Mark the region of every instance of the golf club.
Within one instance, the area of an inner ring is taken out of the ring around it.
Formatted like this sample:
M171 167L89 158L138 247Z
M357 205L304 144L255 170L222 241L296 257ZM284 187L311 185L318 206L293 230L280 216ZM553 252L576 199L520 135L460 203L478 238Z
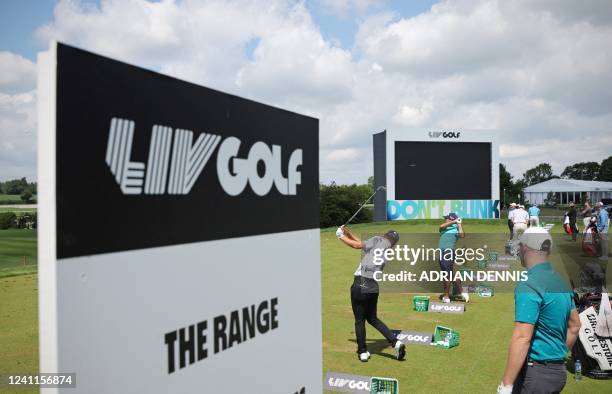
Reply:
M378 191L382 190L386 190L386 187L382 186L379 186L374 192L366 201L362 203L358 210L350 217L347 222L342 225L345 226L351 222L363 208L374 196Z

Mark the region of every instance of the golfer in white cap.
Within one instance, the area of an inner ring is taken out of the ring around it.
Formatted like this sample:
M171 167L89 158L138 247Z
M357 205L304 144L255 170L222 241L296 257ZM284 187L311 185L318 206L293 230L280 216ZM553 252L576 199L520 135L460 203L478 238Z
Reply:
M355 332L357 343L357 353L360 361L367 362L370 357L366 344L366 330L365 325L366 321L380 332L395 349L397 359L402 361L405 357L405 345L397 337L377 316L377 305L379 293L378 284L374 278L376 273L384 269L385 262L379 263L374 257L375 249L383 250L391 248L399 241L399 234L391 229L381 236L375 236L363 241L358 238L344 225L336 230L336 236L344 243L353 248L363 250L364 255L354 275L354 280L350 290L352 308L355 320Z
M528 223L529 219L529 213L525 210L523 205L517 205L517 208L513 211L512 215L513 227L513 239L516 241L519 235L523 233L527 228Z
M553 247L551 235L542 227L533 227L526 230L519 238L519 256L522 264L527 270L527 280L517 283L515 291L515 324L509 347L507 361L502 381L496 392L505 394L516 393L560 393L566 384L565 356L568 350L572 348L577 338L581 323L573 299L573 295L566 283L554 269L548 259Z

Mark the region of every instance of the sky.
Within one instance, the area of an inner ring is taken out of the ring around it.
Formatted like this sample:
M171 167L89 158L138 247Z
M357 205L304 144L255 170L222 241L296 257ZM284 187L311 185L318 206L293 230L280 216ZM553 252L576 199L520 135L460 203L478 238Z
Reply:
M612 3L607 0L454 0L450 1L330 0L187 0L183 1L107 0L1 0L0 5L0 180L24 176L36 180L36 57L53 39L185 80L318 118L320 122L320 182L365 183L372 172L372 134L382 130L407 130L415 128L495 130L500 144L500 159L515 177L541 162L549 162L557 175L569 164L583 161L600 161L612 154Z

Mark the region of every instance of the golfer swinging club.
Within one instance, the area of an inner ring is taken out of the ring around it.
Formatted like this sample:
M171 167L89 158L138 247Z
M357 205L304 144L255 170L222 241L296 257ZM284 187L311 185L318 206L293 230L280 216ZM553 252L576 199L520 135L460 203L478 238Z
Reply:
M454 270L456 244L459 238L464 238L465 234L462 225L462 221L455 212L451 212L444 216L445 221L439 226L440 239L439 243L440 257L439 263L441 271L448 272L451 277ZM444 288L444 292L441 298L444 303L450 303L451 285L451 280L443 280ZM457 279L455 282L455 292L461 295L465 302L469 302L469 296L468 292L464 292L462 287L461 280Z
M359 360L366 363L371 356L366 347L366 336L365 321L377 329L395 349L398 360L403 360L405 356L405 346L377 316L377 305L379 293L378 283L374 279L374 274L383 270L385 261L379 264L375 263L374 250L391 248L400 240L397 232L391 230L381 236L375 236L364 241L357 238L344 224L336 232L337 237L349 247L364 250L364 255L354 275L354 281L350 289L352 307L355 319L355 331L358 347L357 351Z

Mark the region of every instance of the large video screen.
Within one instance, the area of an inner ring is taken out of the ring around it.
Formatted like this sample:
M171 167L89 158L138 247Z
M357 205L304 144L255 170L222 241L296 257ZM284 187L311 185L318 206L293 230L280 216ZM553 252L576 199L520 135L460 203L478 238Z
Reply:
M491 143L481 142L421 142L395 141L395 199L400 200L469 199L491 199Z

